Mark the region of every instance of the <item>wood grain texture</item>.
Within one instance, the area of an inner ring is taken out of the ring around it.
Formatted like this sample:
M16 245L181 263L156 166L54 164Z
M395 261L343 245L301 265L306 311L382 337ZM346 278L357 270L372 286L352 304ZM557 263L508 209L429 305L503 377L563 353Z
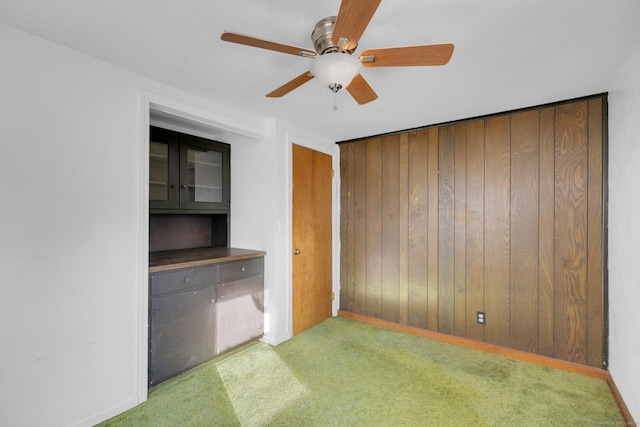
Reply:
M587 250L587 168L588 162L587 139L587 102L556 107L555 196L555 273L556 295L554 308L555 326L555 355L563 359L579 363L587 363L586 335L587 321Z
M342 0L333 32L332 38L335 45L340 47L344 50L354 49L358 44L360 38L364 32L382 0ZM341 46L339 38L347 38L348 44Z
M555 279L554 247L555 243L555 222L554 218L555 208L555 108L550 107L540 110L539 115L540 119L539 164L539 220L538 227L539 231L538 238L538 302L539 306L538 321L538 352L543 355L550 356L555 355L554 321Z
M437 331L601 368L605 343L603 327L604 239L603 220L605 209L603 173L606 99L597 97L575 101L348 143L354 149L340 159L349 162L346 172L348 195L341 194L342 205L347 207L347 257L347 298L354 312L425 330ZM483 326L476 323L476 311L485 311L487 324Z
M428 131L428 161L427 165L428 169L427 181L428 185L427 196L427 220L426 224L427 232L427 281L428 287L427 306L427 328L434 331L439 329L438 305L439 303L439 274L438 270L439 266L439 258L438 249L439 237L438 233L439 197L438 189L439 177L439 128L430 128Z
M428 134L426 130L408 133L408 193L409 197L408 214L408 309L408 325L427 329L428 294L427 269L427 235L428 213L427 209L428 197Z
M315 77L307 71L287 82L281 86L269 93L264 96L274 98L281 97L289 93Z
M465 219L466 227L466 298L467 320L466 329L468 338L483 341L484 337L484 327L476 322L476 313L484 310L484 215L485 205L484 198L485 138L484 120L475 120L467 124L467 154L466 215Z
M399 135L385 136L382 141L382 178L382 263L382 308L381 318L387 320L395 322L399 322L399 293L400 289L399 276L400 260L399 233L399 214L400 154Z
M347 201L341 206L346 206L347 214L347 251L348 255L347 264L347 268L344 274L347 278L347 305L351 310L355 309L356 293L355 264L356 232L355 231L355 193L356 187L355 168L351 167L346 173L347 181ZM351 143L347 149L347 158L348 164L354 164L355 160L356 145Z
M292 206L292 236L294 248L300 248L300 255L293 254L292 269L293 274L292 301L293 334L299 333L330 317L332 312L332 156L302 146L292 145L293 179Z
M366 254L366 238L367 234L366 225L366 198L367 176L367 141L355 142L353 169L354 167L354 220L353 224L354 230L354 303L356 312L361 313L365 313L366 309L366 292L367 284L366 267L367 263Z
M264 40L249 36L230 32L224 32L221 36L221 40L234 43L270 50L293 55L298 56L306 55L311 57L316 56L316 52L308 49L294 46L286 45L280 43Z
M382 173L381 175L383 161L382 152L382 138L376 138L369 141L367 146L366 165L366 217L365 221L366 233L365 240L366 262L366 315L377 317L382 316Z
M409 185L408 181L409 171L409 138L407 133L399 134L399 209L398 213L399 217L399 294L399 324L408 324L409 278Z
M389 67L412 66L440 66L445 65L449 62L454 50L454 44L438 44L434 45L429 45L385 48L371 49L364 51L359 55L362 61L362 65L366 67Z
M467 314L466 307L466 202L466 179L467 171L466 167L467 157L466 151L467 145L467 123L455 124L454 169L454 329L453 334L459 336L466 336L466 318Z
M605 279L603 275L603 184L602 180L603 162L602 99L588 101L588 212L588 231L587 254L588 258L587 283L587 296L588 304L587 309L588 329L587 342L588 348L587 361L588 365L596 367L602 366L603 358L602 338L603 334L603 284Z
M510 177L511 173L510 158L510 118L506 116L499 116L486 120L485 131L485 235L484 296L487 319L484 337L487 342L504 346L509 346L510 340L509 308L510 304Z
M536 364L554 369L558 369L604 380L608 382L610 388L612 388L609 372L603 369L583 365L540 355L535 355L530 353L477 341L466 338L453 336L436 332L408 326L395 324L394 323L353 313L343 312L338 312L339 316L349 319L407 333L426 338L500 355L514 359ZM612 390L613 394L623 414L625 420L633 421L628 410L623 409L621 403L623 403L620 394Z
M353 287L349 280L349 260L353 259L352 255L349 250L349 246L351 245L349 233L351 221L349 219L349 203L351 199L349 183L349 168L347 166L349 163L348 154L349 150L353 150L353 145L340 146L340 194L346 195L346 200L341 198L341 202L347 203L341 203L340 212L340 238L341 242L340 251L340 271L345 273L340 275L340 309L349 311L350 308L348 303L349 297L349 292Z
M539 214L539 112L535 110L511 115L511 226L510 239L511 243L510 282L510 306L511 348L535 353L538 349L538 274L539 270L538 263L539 250L538 246L539 232L538 228Z
M440 128L438 153L439 167L438 200L438 295L437 303L438 309L438 332L449 334L454 334L455 308L454 303L455 294L454 290L455 284L455 233L454 204L455 182L455 129L453 125Z
M347 90L358 104L363 105L372 101L378 98L378 96L361 74L357 74L354 78L351 83L347 86Z
M256 258L265 256L267 252L235 248L221 247L208 247L206 248L185 249L164 251L149 254L149 273L153 273L184 268L189 268L199 266L239 260Z

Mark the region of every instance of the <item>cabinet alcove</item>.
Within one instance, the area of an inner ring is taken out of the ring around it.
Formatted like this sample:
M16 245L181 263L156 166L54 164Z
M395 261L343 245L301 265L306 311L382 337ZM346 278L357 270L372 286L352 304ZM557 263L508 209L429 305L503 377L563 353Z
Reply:
M229 218L230 206L230 145L158 127L152 126L150 130L149 159L149 306L148 385L153 386L224 353L262 337L264 326L264 251L229 248L230 236Z

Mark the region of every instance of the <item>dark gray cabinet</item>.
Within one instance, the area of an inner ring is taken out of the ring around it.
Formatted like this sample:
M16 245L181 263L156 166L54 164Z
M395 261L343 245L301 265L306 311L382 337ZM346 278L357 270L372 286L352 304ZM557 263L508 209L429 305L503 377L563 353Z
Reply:
M150 130L149 163L149 205L151 213L198 212L224 212L229 210L230 193L230 146L227 144L152 126Z
M149 385L152 386L246 343L263 337L264 295L263 257L255 258L159 272L150 274L149 319Z

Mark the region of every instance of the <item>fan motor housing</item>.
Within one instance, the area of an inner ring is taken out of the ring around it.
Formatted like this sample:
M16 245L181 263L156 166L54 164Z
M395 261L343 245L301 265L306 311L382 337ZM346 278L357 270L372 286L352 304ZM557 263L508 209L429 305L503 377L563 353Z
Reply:
M315 51L320 55L323 55L327 53L332 53L339 52L338 47L334 44L332 39L333 31L336 21L336 16L329 16L319 21L315 26L311 36ZM356 46L352 49L343 51L346 53L352 54L358 46Z

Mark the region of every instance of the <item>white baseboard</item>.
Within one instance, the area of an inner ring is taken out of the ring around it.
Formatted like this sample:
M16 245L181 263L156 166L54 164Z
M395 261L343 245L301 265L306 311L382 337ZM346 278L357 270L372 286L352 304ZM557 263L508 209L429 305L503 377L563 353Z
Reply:
M70 425L70 427L89 427L94 426L99 423L122 413L138 405L139 398L135 396L108 408L102 411L84 419Z

